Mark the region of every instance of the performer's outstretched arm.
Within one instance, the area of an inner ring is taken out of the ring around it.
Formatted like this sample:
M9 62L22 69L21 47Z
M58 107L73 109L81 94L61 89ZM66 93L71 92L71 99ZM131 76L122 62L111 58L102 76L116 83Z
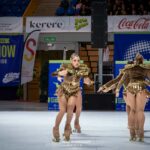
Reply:
M117 85L119 81L123 75L123 70L121 70L118 76L112 80L111 80L102 86L101 86L97 92L102 92L100 91L104 92L107 92L115 88L116 88Z

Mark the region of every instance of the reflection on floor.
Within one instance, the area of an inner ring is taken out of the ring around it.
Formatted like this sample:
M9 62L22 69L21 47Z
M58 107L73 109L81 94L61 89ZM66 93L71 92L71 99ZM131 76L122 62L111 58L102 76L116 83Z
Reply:
M47 111L48 108L47 103L45 103L31 102L19 100L15 101L16 100L12 101L8 101L2 100L4 101L0 101L0 111Z
M64 128L66 116L65 115L63 119L60 127L61 137L61 142L57 143L52 142L52 128L54 124L57 112L51 111L15 111L0 111L0 150L122 150L120 149L127 150L134 150L132 149L141 150L148 150L150 146L150 112L146 112L145 131L145 142L129 142L129 133L127 127L127 116L125 112L107 112L101 111L95 112L83 111L80 119L82 130L82 134L73 133L71 136L71 141L67 142L64 141L62 136ZM73 128L73 121L72 126Z

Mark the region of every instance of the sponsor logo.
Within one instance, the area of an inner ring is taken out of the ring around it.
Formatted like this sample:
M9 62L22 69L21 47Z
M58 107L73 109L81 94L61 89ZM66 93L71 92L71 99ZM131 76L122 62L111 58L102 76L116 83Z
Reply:
M75 27L76 31L80 30L80 29L85 27L88 26L88 22L87 18L76 18L75 21Z
M118 27L120 29L148 29L150 24L150 19L148 18L140 17L142 18L139 18L135 20L129 20L126 18L124 18L119 22Z
M55 21L51 21L47 22L49 21L45 22L35 22L31 20L29 26L30 24L30 28L37 29L45 29L50 28L48 29L52 28L63 29L65 25L64 21L61 19L59 19Z
M4 78L3 78L2 82L5 83L5 84L15 80L19 78L20 73L14 73L13 72L5 74Z

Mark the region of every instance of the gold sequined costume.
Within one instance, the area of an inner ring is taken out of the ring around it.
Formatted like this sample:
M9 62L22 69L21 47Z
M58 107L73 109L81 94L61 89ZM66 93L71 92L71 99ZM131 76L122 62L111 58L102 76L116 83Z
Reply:
M142 90L144 88L146 92L148 97L150 96L150 92L149 91L145 89L145 87L150 85L150 80L148 78L143 80L141 84L141 80L137 82L140 82L139 83L136 83L134 84L131 82L129 77L126 76L128 75L124 75L127 73L125 73L128 67L128 70L130 67L130 69L135 66L136 66L138 65L131 64L127 64L124 69L121 69L119 75L114 79L108 82L101 87L107 89L107 91L109 91L113 89L116 89L118 92L123 84L124 89L123 94L127 94L126 93L127 88L130 92L132 90L131 94L132 92L133 94L133 88L133 86L135 90L136 90L134 93L135 94L135 92L139 92L137 90L137 89ZM150 67L149 65L142 65L144 64L140 65L141 69L142 67L146 69L146 72L149 71ZM133 73L134 75L134 70ZM140 87L139 84L140 83Z
M115 78L112 80L111 80L102 86L103 89L107 89L107 91L109 91L116 88L117 86L117 85L121 79L124 73L124 69L121 69L119 75ZM127 79L125 79L123 83L124 91L123 93L125 94L126 92L126 88L129 82L129 81L128 77Z
M128 64L121 70L119 75L113 80L110 81L101 87L99 91L103 91L106 92L110 90L115 88L116 90L116 96L118 96L119 91L122 85L124 86L124 93L126 100L128 111L128 122L130 133L130 140L136 140L136 138L139 138L139 141L143 141L144 139L144 121L145 123L144 109L147 101L146 96L149 97L150 97L150 93L149 92L146 88L146 86L150 86L150 65L146 64L143 64L143 56L138 53L136 54L135 60L133 64Z
M76 95L80 89L80 80L83 76L84 79L84 77L88 77L89 73L89 68L84 64L79 64L81 65L77 68L75 68L71 65L73 64L62 64L61 67L55 72L51 74L54 76L59 76L59 71L61 71L67 69L67 73L68 72L66 76L64 76L64 80L60 85L57 90L56 92L60 97L63 93L65 96L67 100L70 96L76 96Z
M125 84L126 84L126 90L127 90L133 94L137 94L139 92L143 90L146 90L146 85L147 86L149 86L150 84L149 80L146 80L150 78L150 65L142 64L129 64L131 65L126 65L124 69L123 68L123 73L121 74L123 74L117 85L116 90L117 91L119 91L122 85ZM149 93L150 92L146 91L147 93L148 95ZM128 79L128 84L127 82Z

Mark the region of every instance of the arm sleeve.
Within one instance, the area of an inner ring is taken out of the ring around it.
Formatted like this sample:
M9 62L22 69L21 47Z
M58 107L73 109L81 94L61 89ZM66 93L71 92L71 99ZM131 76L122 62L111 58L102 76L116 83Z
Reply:
M116 88L116 91L119 91L122 86L126 80L127 76L128 77L126 73L125 72L119 81Z
M123 72L121 71L117 77L111 80L105 84L103 86L107 88L109 88L114 87L119 81L122 77L123 76ZM110 90L111 90L112 89L110 89Z
M78 76L80 76L84 78L88 77L90 72L90 69L86 66L88 65L82 64L81 63L80 69L78 73Z
M58 73L63 70L66 69L66 65L64 64L63 64L59 67L61 68L58 68L54 73L53 71L51 75L54 76L59 76Z
M147 77L150 81L150 69L148 69L147 72Z

